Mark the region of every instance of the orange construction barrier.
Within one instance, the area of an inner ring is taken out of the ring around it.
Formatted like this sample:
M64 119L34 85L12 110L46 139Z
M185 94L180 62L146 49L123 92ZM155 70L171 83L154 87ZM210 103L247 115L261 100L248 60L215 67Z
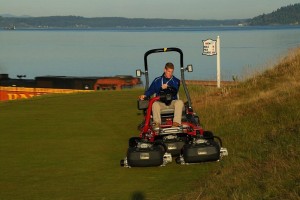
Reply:
M43 88L35 88L15 87L4 87L0 86L0 101L12 100L21 99L25 99L30 98L35 96L39 96L44 94L57 93L67 93L86 92L90 92L93 90L81 90L67 89L63 89Z

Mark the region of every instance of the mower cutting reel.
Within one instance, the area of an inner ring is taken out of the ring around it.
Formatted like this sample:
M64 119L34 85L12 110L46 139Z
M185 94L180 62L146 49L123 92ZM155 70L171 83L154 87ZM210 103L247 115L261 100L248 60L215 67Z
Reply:
M148 63L147 59L150 54L168 52L177 52L180 56L180 67L181 81L187 101L184 104L184 108L182 111L182 122L180 127L172 127L174 114L174 109L169 109L161 110L161 124L159 128L154 128L152 125L152 106L154 102L159 101L169 104L174 91L170 88L161 91L159 95L150 99L142 100L138 100L138 109L143 111L144 115L144 119L138 127L140 132L139 137L133 137L129 139L129 145L126 156L120 163L121 166L126 167L143 167L164 166L168 163L172 162L172 158L176 156L176 163L181 164L197 163L211 161L218 161L224 156L228 155L227 149L222 146L222 142L220 138L213 135L213 133L209 131L204 131L200 124L199 116L193 111L192 104L186 83L184 74L185 70L192 73L193 69L192 65L188 65L185 69L183 66L183 52L178 48L170 47L172 48L166 48L154 49L147 51L144 55L144 59L145 71L139 70L136 71L137 76L145 75L146 82L145 87L145 92L149 87Z

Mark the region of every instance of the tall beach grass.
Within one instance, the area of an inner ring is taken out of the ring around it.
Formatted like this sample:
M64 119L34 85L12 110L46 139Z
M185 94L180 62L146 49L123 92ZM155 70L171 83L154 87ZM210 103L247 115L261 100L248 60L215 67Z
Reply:
M194 104L195 110L200 114L202 123L205 129L212 130L224 140L223 143L228 148L229 156L224 159L214 173L209 174L204 182L199 182L197 190L184 196L175 196L170 199L300 199L300 103L300 48L289 51L289 54L273 67L244 81L240 82L237 86L219 89L211 88L204 90L191 88L190 91Z

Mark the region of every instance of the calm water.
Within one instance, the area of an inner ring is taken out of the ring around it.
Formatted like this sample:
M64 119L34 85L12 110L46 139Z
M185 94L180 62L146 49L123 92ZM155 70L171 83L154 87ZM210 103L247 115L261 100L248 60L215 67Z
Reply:
M257 69L261 69L267 65L274 63L291 48L298 47L300 43L300 26L296 27L269 27L211 28L149 29L74 30L32 30L0 31L0 73L8 73L11 78L16 78L17 74L26 75L28 79L36 76L53 75L80 76L112 76L120 74L129 75L135 75L135 70L144 66L143 56L146 51L153 48L174 47L182 48L184 55L184 65L193 64L194 72L186 75L186 79L216 79L216 56L202 56L203 47L201 41L210 38L215 40L219 34L221 41L221 78L231 80L232 75L244 76ZM172 52L155 54L149 57L150 78L161 74L162 68L166 62L171 61L179 68L179 54ZM179 71L174 74L179 76Z

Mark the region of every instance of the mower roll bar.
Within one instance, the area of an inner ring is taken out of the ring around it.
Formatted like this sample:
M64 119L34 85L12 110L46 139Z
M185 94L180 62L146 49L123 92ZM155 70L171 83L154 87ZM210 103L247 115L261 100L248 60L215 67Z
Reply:
M179 53L180 55L180 62L181 80L187 99L188 103L188 107L191 108L192 106L190 97L185 81L184 70L185 72L183 61L183 53L181 49L174 47L170 47L168 48L162 48L154 49L147 51L144 55L144 61L145 73L144 71L146 82L145 89L146 91L149 87L149 81L148 66L148 62L147 58L150 54L155 53L167 52L171 52L174 51Z

